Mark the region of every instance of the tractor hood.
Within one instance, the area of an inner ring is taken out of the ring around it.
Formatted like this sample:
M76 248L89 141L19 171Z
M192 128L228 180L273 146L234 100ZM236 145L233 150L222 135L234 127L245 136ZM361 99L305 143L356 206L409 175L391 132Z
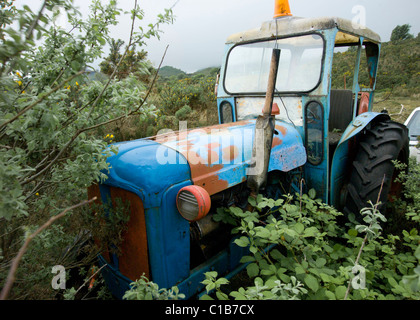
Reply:
M247 169L250 165L255 127L255 120L251 120L176 132L171 132L153 137L115 144L118 148L118 154L107 158L111 166L106 183L133 191L143 198L156 195L165 190L170 186L190 179L193 184L203 187L211 195L247 180ZM296 129L288 123L277 121L274 134L269 167L269 171L278 170L286 172L303 165L306 161L306 153L301 137Z

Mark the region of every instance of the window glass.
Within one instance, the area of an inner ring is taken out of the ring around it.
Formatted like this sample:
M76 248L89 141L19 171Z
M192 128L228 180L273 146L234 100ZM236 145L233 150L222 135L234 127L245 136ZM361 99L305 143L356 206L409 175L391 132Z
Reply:
M226 73L224 83L226 91L230 93L265 93L267 89L267 85L270 67L271 58L273 49L277 48L281 50L276 88L277 92L307 92L313 90L319 82L321 74L323 51L323 38L319 35L315 34L283 39L246 44L233 47L228 56Z

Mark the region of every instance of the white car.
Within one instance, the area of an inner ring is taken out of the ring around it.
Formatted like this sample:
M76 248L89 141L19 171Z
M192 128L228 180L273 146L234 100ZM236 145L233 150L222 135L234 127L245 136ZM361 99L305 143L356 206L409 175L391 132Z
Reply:
M416 147L420 142L419 142L418 138L420 135L420 107L417 107L410 115L407 119L404 124L406 125L409 130L410 144L410 157L415 157L419 163L420 161L420 149Z

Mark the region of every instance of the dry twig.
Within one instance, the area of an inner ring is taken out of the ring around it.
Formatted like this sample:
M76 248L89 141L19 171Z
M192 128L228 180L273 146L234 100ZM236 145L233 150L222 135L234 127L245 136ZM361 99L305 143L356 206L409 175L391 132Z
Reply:
M27 250L30 243L35 237L57 220L63 217L66 213L79 207L83 206L92 202L97 199L95 196L94 198L82 202L66 209L59 214L52 217L45 223L33 233L28 236L19 251L16 257L13 259L12 264L7 277L5 285L1 292L0 296L0 300L6 300L9 294L14 283L18 266L23 256Z

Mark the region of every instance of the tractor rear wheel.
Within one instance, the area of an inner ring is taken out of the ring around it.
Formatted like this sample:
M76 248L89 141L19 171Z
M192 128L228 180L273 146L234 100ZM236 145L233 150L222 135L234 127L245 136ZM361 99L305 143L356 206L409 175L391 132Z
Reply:
M371 125L370 129L366 129L364 134L360 138L355 158L352 165L352 170L349 183L347 187L347 194L344 211L346 215L353 213L356 219L360 222L360 210L368 206L369 199L374 204L379 200L380 204L377 208L384 214L388 202L392 200L392 196L399 198L402 192L402 185L394 180L399 172L391 161L397 160L408 165L409 149L408 129L404 125L390 120L386 120Z

